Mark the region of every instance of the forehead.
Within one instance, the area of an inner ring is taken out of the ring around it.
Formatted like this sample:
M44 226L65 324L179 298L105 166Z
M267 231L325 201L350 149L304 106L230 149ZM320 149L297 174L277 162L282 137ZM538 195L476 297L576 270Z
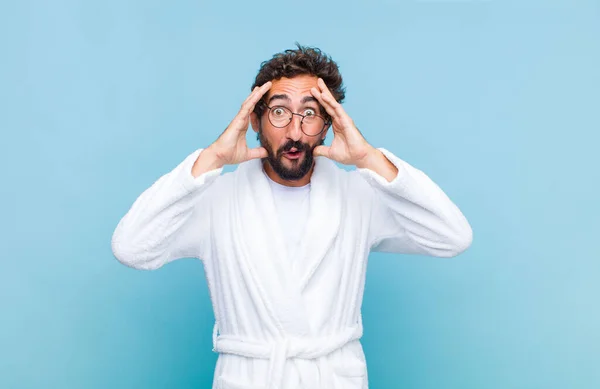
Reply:
M319 79L315 76L309 75L300 75L292 78L283 78L272 81L272 85L266 97L267 99L276 94L284 94L289 96L293 100L307 95L311 95L310 90L313 87L318 88L317 80Z

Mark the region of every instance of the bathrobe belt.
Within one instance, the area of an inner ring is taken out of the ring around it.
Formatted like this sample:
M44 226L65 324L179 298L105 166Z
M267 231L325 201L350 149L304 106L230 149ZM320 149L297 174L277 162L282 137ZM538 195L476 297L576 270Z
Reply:
M271 341L259 341L232 335L219 335L214 341L214 347L213 351L253 358L268 359L269 363L267 389L281 389L283 385L283 376L286 359L295 358L317 360L321 374L320 387L330 389L333 373L328 361L325 356L354 340L360 339L362 335L362 325L360 323L353 327L348 327L334 335L319 337L286 337Z

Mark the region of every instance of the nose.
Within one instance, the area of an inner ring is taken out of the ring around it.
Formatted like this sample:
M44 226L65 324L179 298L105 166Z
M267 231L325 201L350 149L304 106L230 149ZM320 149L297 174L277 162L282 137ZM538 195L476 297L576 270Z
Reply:
M288 126L287 127L287 137L295 141L297 141L301 139L302 135L301 125L302 117L298 115L294 114L292 116L292 120Z

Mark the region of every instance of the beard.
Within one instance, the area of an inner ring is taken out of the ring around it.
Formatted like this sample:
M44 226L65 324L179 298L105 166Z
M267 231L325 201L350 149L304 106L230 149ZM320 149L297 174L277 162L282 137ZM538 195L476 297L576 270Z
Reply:
M299 180L306 176L311 169L314 163L313 150L318 146L324 144L324 139L312 146L310 144L291 140L287 142L276 151L273 148L269 141L263 136L262 131L259 131L259 137L260 145L266 149L268 153L267 157L262 159L263 162L267 161L279 177L285 180L292 181ZM288 167L283 164L283 154L293 148L295 148L300 152L304 152L302 159L298 160L289 160L293 166Z

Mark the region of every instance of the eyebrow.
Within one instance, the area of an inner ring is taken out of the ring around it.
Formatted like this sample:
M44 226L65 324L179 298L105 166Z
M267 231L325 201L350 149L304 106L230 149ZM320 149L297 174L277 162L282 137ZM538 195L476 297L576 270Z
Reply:
M269 105L274 100L286 100L287 102L291 102L291 100L289 96L285 94L275 94L269 98L268 103ZM318 105L318 100L313 96L306 96L301 99L301 103L304 104L308 102L316 102Z

